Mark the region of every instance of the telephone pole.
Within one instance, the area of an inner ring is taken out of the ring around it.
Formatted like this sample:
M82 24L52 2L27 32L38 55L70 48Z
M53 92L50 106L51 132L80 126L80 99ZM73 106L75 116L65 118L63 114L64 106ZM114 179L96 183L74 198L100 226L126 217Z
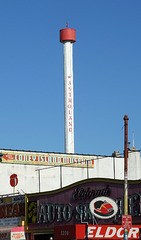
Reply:
M125 121L124 128L125 129L124 136L124 215L128 215L128 149L127 144L128 146L128 121L129 119L127 115L125 115L124 118L124 123ZM128 230L126 227L124 230L124 240L127 240L128 238Z

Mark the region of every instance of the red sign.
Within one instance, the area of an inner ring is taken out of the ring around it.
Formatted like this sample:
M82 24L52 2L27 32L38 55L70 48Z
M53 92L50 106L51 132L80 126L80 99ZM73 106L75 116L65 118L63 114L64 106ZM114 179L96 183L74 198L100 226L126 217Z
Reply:
M122 227L125 229L130 229L132 226L132 216L130 215L122 215Z
M59 226L55 226L54 229L54 238L55 240L64 239L85 239L86 231L86 225L82 224L83 225L75 224L77 225L73 225Z
M18 179L16 174L14 174L10 176L10 184L13 188L14 187L18 184Z
M88 227L87 238L90 239L123 239L124 237L124 228L120 225L89 225ZM128 230L128 239L139 239L139 230L141 227L141 225L140 225L131 226L133 227Z
M16 227L11 230L11 240L25 240L25 227L23 226L19 227Z

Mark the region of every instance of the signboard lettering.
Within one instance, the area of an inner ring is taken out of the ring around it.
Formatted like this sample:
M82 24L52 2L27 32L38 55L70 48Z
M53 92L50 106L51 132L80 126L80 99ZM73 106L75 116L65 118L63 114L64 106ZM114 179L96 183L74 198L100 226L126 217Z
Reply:
M141 216L141 192L140 192L137 194L138 193L130 195L129 194L128 199L129 204L128 208L129 212L128 210L129 215L136 216ZM118 213L119 217L121 217L124 213L124 199L122 198L118 198L117 197L116 202L118 206L118 210L119 208Z
M39 227L43 224L44 228L48 227L52 228L55 225L59 226L69 224L67 225L80 224L86 222L89 224L94 224L98 223L100 225L107 222L109 225L121 223L121 217L123 214L123 199L124 185L122 181L117 183L112 181L107 181L103 182L103 180L99 181L98 179L94 180L89 179L73 185L65 187L64 189L55 190L48 193L43 193L26 196L28 196L27 206L26 208L28 211L26 221L30 230L34 229L34 224ZM141 185L131 181L129 190L128 209L129 209L128 214L132 212L134 216L133 220L133 224L137 224L140 222L141 210ZM104 196L98 196L97 202L93 202L93 206L95 203L95 208L100 215L111 217L105 220L100 218L99 219L92 214L89 206L93 196L97 196L99 194ZM108 198L105 204L106 196L110 194L110 198L113 199L118 206L118 211L116 212L114 206L110 200L110 203ZM107 237L112 231L114 235L115 229L108 228L106 235ZM102 230L98 229L97 235L101 235ZM116 230L122 235L122 225L120 230ZM113 214L116 213L115 217Z
M93 188L92 190L88 187L87 189L81 188L76 188L73 194L73 199L75 200L88 199L92 199L96 197L103 196L110 196L111 192L111 188L110 190L109 185L107 185L106 188L102 189L94 190Z
M86 233L86 226L83 224L78 224L74 225L68 225L58 226L54 226L54 239L56 240L60 240L77 239L85 239Z
M12 232L11 235L11 240L25 240L26 238L25 237L25 233L23 232Z
M88 231L87 235L88 239L123 239L124 235L124 228L122 226L118 225L90 225L88 227ZM140 224L139 226L135 226L131 228L128 232L128 239L139 239L139 228L141 228Z
M5 226L18 225L21 220L21 217L17 217L19 218L15 217L13 218L4 218L0 219L0 226Z
M61 236L69 236L69 231L65 230L62 230L61 232Z
M0 204L0 218L9 218L14 217L25 216L25 197L21 196L17 197L15 197L3 198Z
M94 167L94 156L89 156L73 155L55 154L50 154L46 153L42 154L19 153L12 153L2 152L5 154L2 158L2 162L10 163L23 164L29 164L54 165L62 165L74 167Z
M28 206L28 222L31 223L52 223L56 221L59 222L63 222L63 221L67 222L71 221L72 217L75 217L76 220L80 222L80 220L86 221L94 219L93 218L90 210L89 203L79 203L75 205L75 208L73 208L71 204L61 204L56 203L56 204L53 203L39 202L39 204L37 204L37 200L35 201L29 201ZM139 202L136 203L139 210L140 210L140 205L141 203ZM119 211L117 214L118 217L120 217L121 212ZM137 216L141 216L141 212L139 211ZM134 207L135 205L133 201Z
M130 229L132 226L132 216L130 215L122 215L122 227L126 229Z

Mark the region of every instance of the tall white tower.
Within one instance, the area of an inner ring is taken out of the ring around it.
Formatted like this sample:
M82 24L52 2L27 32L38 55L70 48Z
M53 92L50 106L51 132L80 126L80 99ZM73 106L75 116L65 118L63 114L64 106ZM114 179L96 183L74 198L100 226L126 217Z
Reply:
M68 28L60 30L60 42L63 43L63 48L64 68L64 98L65 116L65 152L68 153L74 153L74 106L73 87L73 44L76 40L76 31L73 29Z

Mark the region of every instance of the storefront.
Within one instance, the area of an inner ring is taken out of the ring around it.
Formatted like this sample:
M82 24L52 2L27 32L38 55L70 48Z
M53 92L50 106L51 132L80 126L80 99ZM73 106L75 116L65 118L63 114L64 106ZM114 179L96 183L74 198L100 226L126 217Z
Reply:
M73 225L59 226L55 226L54 231L54 239L56 240L79 239L123 239L124 233L124 228L120 225L86 225L82 224L80 225ZM128 231L128 239L141 239L140 237L140 233L141 225L133 225Z
M15 232L20 231L19 226L22 226L20 225L24 224L25 216L25 196L21 195L17 196L12 195L14 196L8 197L1 197L0 200L0 240L14 240L14 234L12 239L11 237L11 233L12 229L15 229ZM22 239L23 240L26 238L21 237L23 238L15 238L20 240ZM24 230L24 234L25 232L25 228ZM14 233L14 230L13 231ZM20 237L20 234L19 235Z
M123 199L124 191L124 185L123 181L119 180L103 179L86 179L88 180L81 181L64 188L53 191L41 193L33 194L26 195L26 224L25 228L29 239L36 240L42 240L47 239L51 240L56 237L56 229L72 226L75 226L73 231L70 231L74 233L78 225L83 229L89 226L93 226L93 230L98 228L96 226L105 226L107 225L114 226L113 231L116 232L117 230L119 235L122 236L121 231L122 233L122 216L124 213L124 203ZM132 215L132 225L141 225L141 181L129 181L128 190L128 214ZM107 219L102 219L92 216L89 206L90 202L97 197L102 197L100 196L109 197L114 200L117 204L118 210L115 216L111 218ZM61 239L69 239L67 235L69 231L63 229ZM110 230L103 230L103 227L98 229L97 237L98 235L103 236L99 231L112 231ZM88 230L87 233L83 234L84 236L78 239L83 239L87 237ZM93 231L93 237L94 240L95 236ZM74 239L74 235L73 238L70 239ZM75 235L75 239L77 238Z

